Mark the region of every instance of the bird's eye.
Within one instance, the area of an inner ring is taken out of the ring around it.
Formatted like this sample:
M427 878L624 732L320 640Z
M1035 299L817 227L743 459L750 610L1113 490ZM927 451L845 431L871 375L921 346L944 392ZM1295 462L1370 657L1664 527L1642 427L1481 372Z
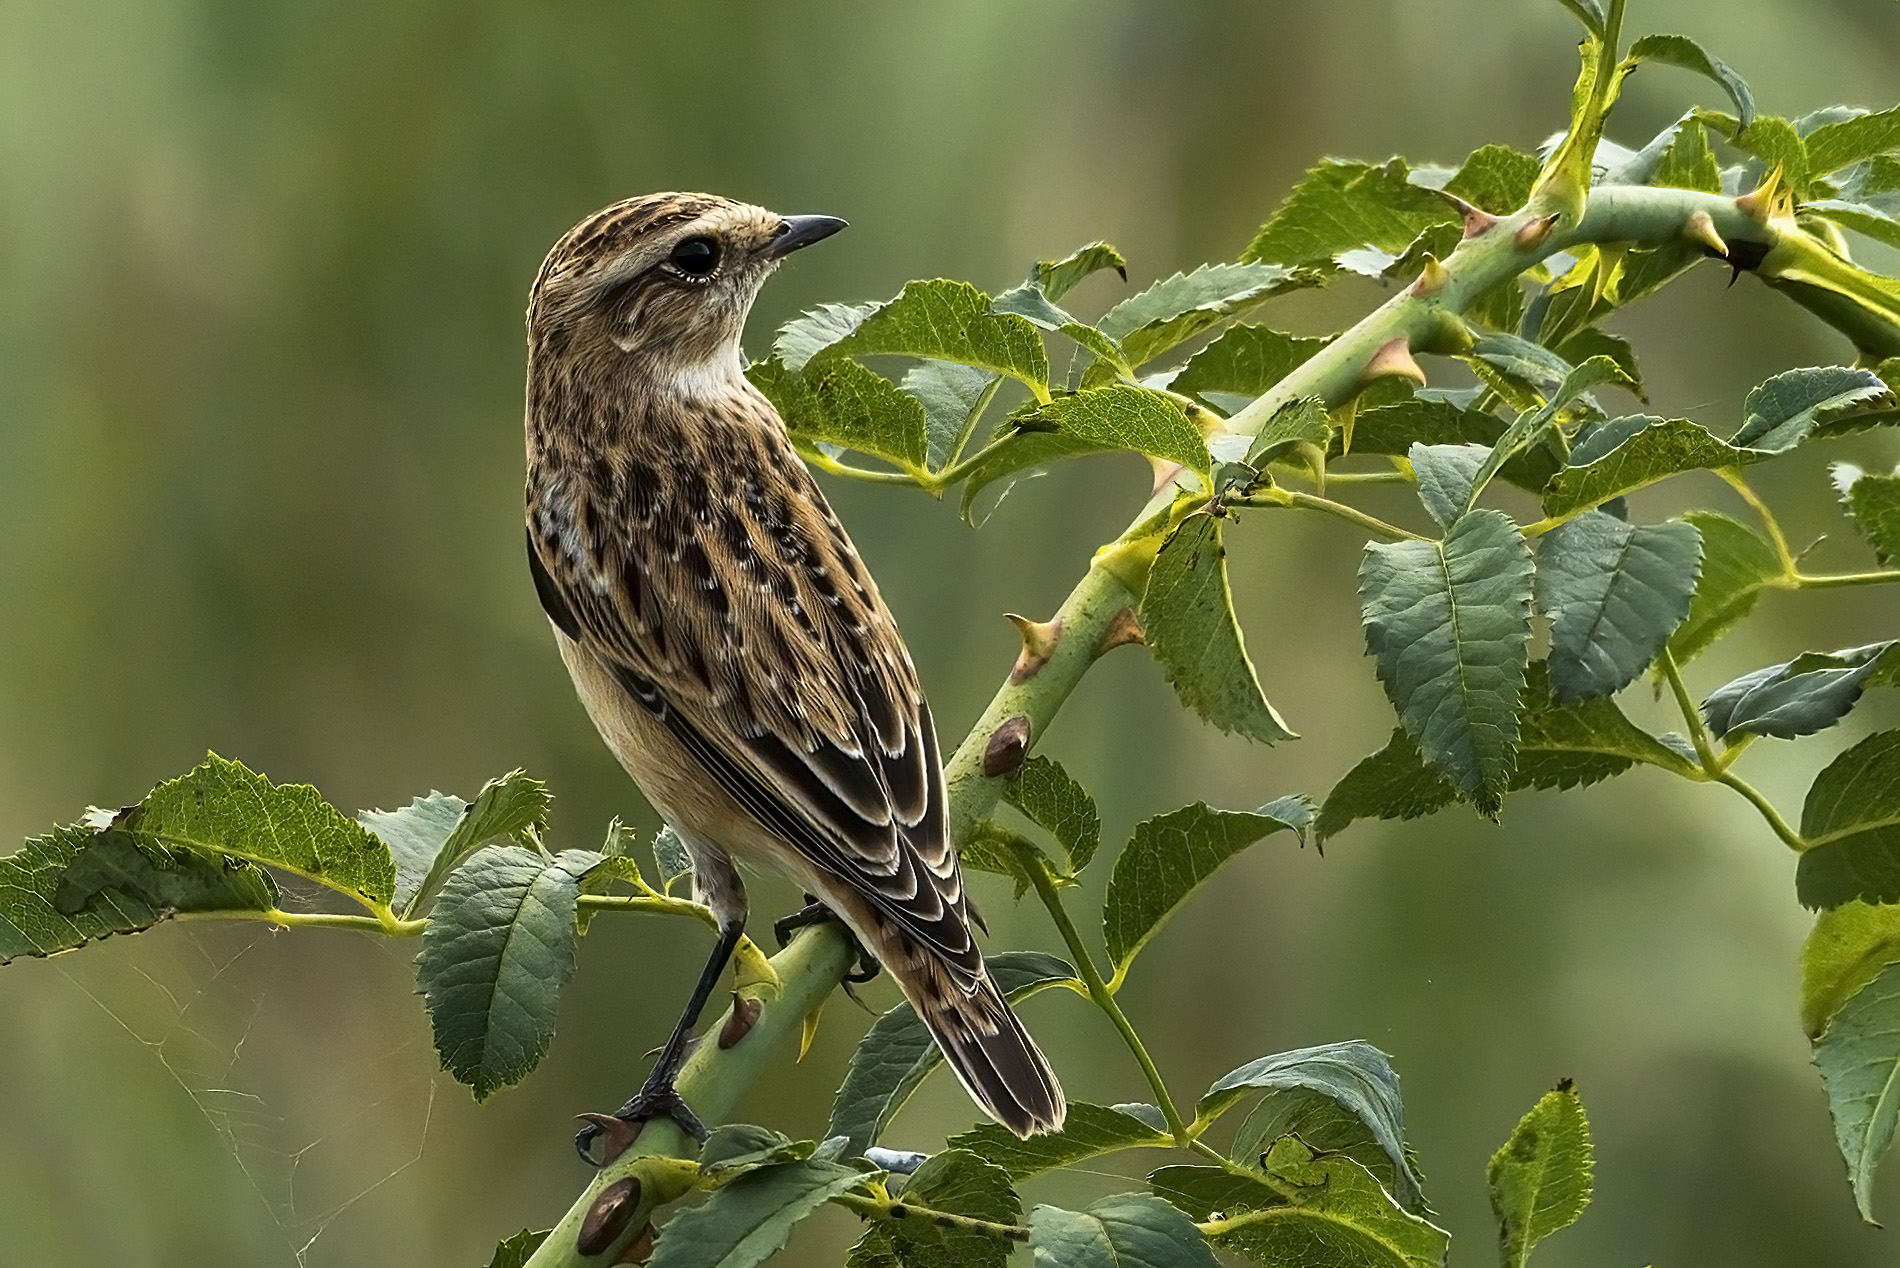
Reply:
M717 243L709 237L695 236L681 241L673 250L670 257L670 263L683 274L696 278L704 278L710 276L718 266L720 256Z

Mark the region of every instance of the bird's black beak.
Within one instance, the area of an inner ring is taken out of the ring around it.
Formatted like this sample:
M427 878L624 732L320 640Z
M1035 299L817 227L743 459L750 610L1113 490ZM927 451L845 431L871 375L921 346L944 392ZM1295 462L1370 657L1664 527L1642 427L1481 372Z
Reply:
M846 221L835 217L819 215L786 216L777 235L766 247L764 253L768 259L778 259L829 236L848 226Z

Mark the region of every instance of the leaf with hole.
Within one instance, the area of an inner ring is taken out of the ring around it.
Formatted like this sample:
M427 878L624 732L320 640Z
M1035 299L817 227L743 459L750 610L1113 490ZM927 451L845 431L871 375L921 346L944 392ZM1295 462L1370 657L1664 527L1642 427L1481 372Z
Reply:
M1262 1168L1274 1185L1297 1195L1289 1203L1230 1214L1210 1231L1210 1241L1264 1265L1310 1265L1328 1268L1443 1268L1448 1248L1449 1235L1426 1220L1401 1208L1366 1168L1343 1154L1318 1155L1296 1137L1286 1136L1273 1143L1263 1159Z

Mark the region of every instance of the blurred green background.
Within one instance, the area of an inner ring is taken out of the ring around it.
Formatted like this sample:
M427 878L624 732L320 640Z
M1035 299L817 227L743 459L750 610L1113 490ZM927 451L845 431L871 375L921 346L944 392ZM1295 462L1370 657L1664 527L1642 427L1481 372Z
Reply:
M813 302L885 296L920 275L1010 285L1030 260L1104 236L1128 253L1134 285L1236 251L1302 169L1321 155L1452 161L1486 141L1528 148L1562 125L1578 31L1550 0L807 3L429 3L424 0L7 0L0 4L0 841L15 843L94 804L121 805L215 749L351 807L394 806L432 787L464 793L517 764L552 782L558 845L595 846L610 815L654 822L577 707L528 584L519 545L521 306L545 248L582 214L635 191L699 188L854 222L766 290L747 343ZM1235 864L1148 952L1125 997L1182 1097L1255 1054L1360 1035L1391 1051L1456 1265L1494 1262L1482 1166L1520 1113L1562 1076L1579 1080L1599 1144L1598 1198L1579 1226L1538 1252L1540 1265L1867 1265L1900 1263L1900 1237L1858 1225L1795 1012L1796 956L1809 921L1793 902L1791 859L1737 798L1641 772L1581 794L1514 797L1499 828L1457 810L1416 824L1355 826L1322 856L1275 837ZM567 1146L573 1112L619 1103L668 1025L706 943L697 926L603 918L586 942L550 1060L524 1085L480 1107L437 1070L408 962L415 946L329 932L182 926L0 971L0 1263L480 1265L500 1234L553 1221L584 1179ZM1102 663L1047 740L1098 794L1111 832L1197 797L1237 808L1327 786L1392 726L1358 636L1353 571L1362 537L1336 521L1258 514L1231 536L1242 614L1270 696L1305 739L1270 750L1216 735L1180 711L1152 663L1130 650ZM828 484L907 632L948 739L975 717L1014 655L1004 609L1044 616L1146 492L1136 459L1079 462L1015 493L980 533L917 493ZM1638 0L1630 27L1691 33L1745 74L1771 113L1900 99L1900 9L1888 0ZM1708 264L1619 326L1638 340L1657 408L1733 427L1747 387L1779 368L1845 359L1846 345L1794 308ZM1691 670L1697 691L1790 653L1900 634L1894 595L1772 596L1755 622ZM1827 459L1893 464L1896 441L1874 435L1780 462L1760 481L1819 568L1870 566L1824 484ZM1026 1010L1076 1098L1112 1102L1146 1095L1103 1020L1078 1000L1045 995ZM838 998L811 1055L754 1093L747 1116L812 1135L865 1015ZM1797 748L1763 741L1751 775L1792 814L1808 778L1834 751L1900 712L1874 700L1846 727ZM1661 66L1633 79L1611 134L1638 143L1713 87ZM1271 306L1261 319L1306 333L1338 329L1381 298L1368 282ZM972 1113L941 1076L899 1120L892 1142L928 1148ZM979 878L997 946L1054 945L1043 920ZM827 1210L801 1230L782 1263L836 1264L857 1221ZM1733 506L1712 478L1638 507L1663 514L1691 496ZM1031 1200L1084 1197L1112 1176L1031 1186ZM1878 1206L1900 1218L1900 1163L1889 1163ZM1111 277L1075 296L1085 311L1123 294ZM754 911L784 911L797 896L765 885ZM1640 687L1629 708L1668 726Z

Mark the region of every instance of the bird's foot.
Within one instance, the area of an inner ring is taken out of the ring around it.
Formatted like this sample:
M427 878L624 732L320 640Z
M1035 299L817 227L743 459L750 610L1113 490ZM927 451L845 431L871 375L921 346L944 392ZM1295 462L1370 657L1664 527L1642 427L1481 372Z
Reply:
M811 895L806 894L807 905L799 910L783 917L774 923L773 930L778 946L783 949L796 931L821 923L835 922L845 929L856 953L857 970L845 976L843 981L848 984L868 982L877 976L881 970L878 961L868 952L834 911Z
M575 1136L576 1151L583 1160L596 1168L606 1166L634 1143L647 1121L656 1118L669 1118L697 1142L703 1143L709 1134L707 1128L680 1095L669 1078L663 1081L650 1079L634 1097L611 1115L587 1114L581 1116L585 1124ZM595 1144L603 1147L596 1153Z

